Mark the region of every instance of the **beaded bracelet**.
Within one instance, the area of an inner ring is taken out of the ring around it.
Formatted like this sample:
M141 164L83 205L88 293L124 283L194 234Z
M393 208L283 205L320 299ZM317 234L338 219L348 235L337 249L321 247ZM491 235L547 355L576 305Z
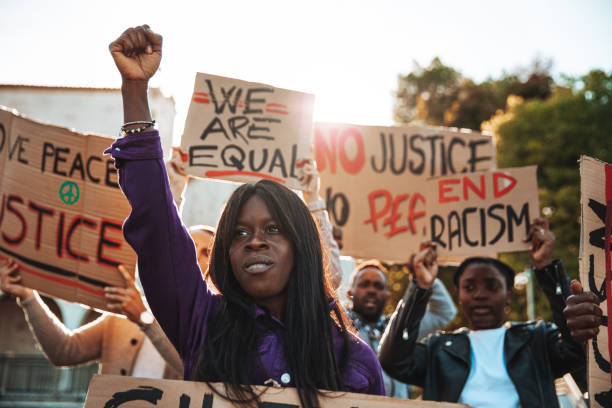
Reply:
M140 121L128 122L124 124L121 128L121 131L123 135L138 133L143 131L150 127L155 125L155 120L151 120L153 121ZM136 128L129 129L125 128L130 125L134 125L136 124L142 124L144 125Z

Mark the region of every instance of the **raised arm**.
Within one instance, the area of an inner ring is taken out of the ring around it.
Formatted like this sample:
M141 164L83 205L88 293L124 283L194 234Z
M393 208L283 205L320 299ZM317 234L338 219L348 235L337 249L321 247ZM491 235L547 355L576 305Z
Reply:
M303 194L304 199L319 228L322 243L332 286L336 289L340 286L342 279L342 269L340 259L340 250L333 236L333 229L326 207L325 202L320 196L320 181L319 174L316 168L316 163L310 158L297 160L296 166L301 170L298 179L304 187Z
M124 237L137 253L140 277L151 310L185 362L185 373L188 378L192 368L186 364L194 360L194 355L199 352L215 300L203 281L197 262L194 244L180 219L171 193L158 134L155 130L128 134L114 143L107 151L115 158L119 174L119 183L133 210L124 223ZM161 57L162 38L146 25L126 30L109 48L122 77L122 91L124 107L125 122L145 122L151 119L147 98L148 81L158 68ZM127 126L140 127L139 123Z

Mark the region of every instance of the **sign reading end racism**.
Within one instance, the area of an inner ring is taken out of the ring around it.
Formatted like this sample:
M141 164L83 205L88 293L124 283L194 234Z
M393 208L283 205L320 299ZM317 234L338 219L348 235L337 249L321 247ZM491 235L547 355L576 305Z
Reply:
M267 85L198 73L181 143L181 148L186 154L186 169L189 174L198 177L215 178L243 182L254 182L260 179L270 179L287 185L292 188L301 188L297 181L296 160L309 156L312 129L313 95L277 88Z
M106 308L104 286L124 286L125 282L117 270L117 265L122 264L134 271L135 255L131 248L124 242L121 229L123 220L129 213L129 205L119 188L112 158L103 156L102 151L112 143L112 139L92 135L86 136L66 129L29 120L0 107L0 191L1 197L0 220L0 258L12 257L18 262L24 285L57 297L102 309Z
M221 408L240 407L245 405L233 404L216 394L206 383L182 381L145 379L121 376L95 375L91 380L85 403L83 408L148 408L153 406L163 408ZM450 408L467 407L467 405L441 402L409 400L353 393L330 392L328 397L320 397L321 408L377 408L381 407L398 408L403 407L428 408ZM271 388L255 387L257 392L264 392L261 396L262 408L301 408L295 388ZM223 383L213 383L212 387L225 394Z
M528 245L522 242L530 222L539 213L536 166L495 170L495 151L492 137L475 132L459 132L448 129L418 126L398 127L376 127L317 123L315 130L315 157L321 177L322 189L332 221L344 231L343 254L361 258L374 258L405 263L423 241L433 241L437 244L440 257L487 254L528 249Z
M612 313L612 263L611 259L612 245L612 166L608 164L586 156L582 156L580 165L581 185L581 234L580 257L580 279L585 289L591 291L599 296L604 316L609 317ZM610 358L612 354L610 341L612 330L608 319L604 319L600 332L589 344L588 353L588 360L589 394L591 398L591 407L612 407L612 380L610 372Z

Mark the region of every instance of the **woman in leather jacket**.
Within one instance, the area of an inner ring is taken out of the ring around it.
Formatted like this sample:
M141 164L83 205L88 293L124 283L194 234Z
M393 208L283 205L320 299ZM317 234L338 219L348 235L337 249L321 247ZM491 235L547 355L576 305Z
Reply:
M455 275L459 306L469 322L469 328L463 328L451 333L438 332L417 343L417 331L432 289L421 283L412 282L403 299L398 305L381 342L379 357L383 369L398 380L423 387L423 400L459 402L478 407L559 407L553 380L585 364L585 353L581 343L597 334L602 319L597 297L592 293L583 293L578 282L572 282L571 289L569 279L560 261L551 261L554 238L546 220L535 219L526 238L532 242L530 255L535 267L536 276L550 303L554 323L539 321L516 323L505 323L505 308L511 299L514 275L514 271L504 263L492 258L468 258L459 267ZM417 254L413 261L413 268L419 268L422 274L428 274L433 282L437 274L436 248L432 245Z

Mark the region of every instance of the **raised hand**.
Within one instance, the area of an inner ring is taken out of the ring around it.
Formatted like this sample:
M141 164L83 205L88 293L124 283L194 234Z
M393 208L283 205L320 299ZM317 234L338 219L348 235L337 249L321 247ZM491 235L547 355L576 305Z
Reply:
M22 300L33 296L34 292L21 284L22 277L19 273L19 265L11 258L7 258L0 266L0 289L2 292L10 294Z
M431 242L425 242L420 244L419 252L413 254L409 263L409 268L414 275L415 278L419 287L426 289L431 288L438 274L438 269L436 245Z
M105 287L105 296L110 302L106 305L110 311L122 314L135 323L140 323L140 314L146 310L141 295L136 286L133 278L127 271L123 265L119 265L118 269L125 280L126 284L126 288L116 287Z
M547 220L542 218L535 218L531 224L527 236L524 241L532 243L529 253L534 266L539 269L552 263L552 257L554 246L555 236L549 228L549 224Z
M116 65L124 81L148 81L155 73L159 67L162 51L162 36L155 33L145 23L145 25L127 29L114 41L109 45L109 49L112 55Z
M579 281L573 280L570 286L572 295L567 298L566 302L566 306L563 311L570 334L575 341L580 343L584 343L598 334L602 319L602 311L599 305L599 299L593 292L583 292L582 286Z
M303 158L297 160L296 167L298 170L298 180L304 189L303 191L304 201L308 204L316 201L320 199L320 180L315 161L311 158Z

